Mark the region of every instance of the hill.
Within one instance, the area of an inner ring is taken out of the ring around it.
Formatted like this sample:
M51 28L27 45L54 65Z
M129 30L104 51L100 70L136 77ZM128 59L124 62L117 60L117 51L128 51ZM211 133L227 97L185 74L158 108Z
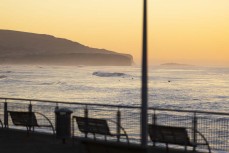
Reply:
M57 38L53 36L44 34L39 34L24 32L15 31L7 30L0 30L0 64L47 64L70 65L132 65L133 60L132 56L128 54L123 54L103 49L92 48L73 41L61 38Z

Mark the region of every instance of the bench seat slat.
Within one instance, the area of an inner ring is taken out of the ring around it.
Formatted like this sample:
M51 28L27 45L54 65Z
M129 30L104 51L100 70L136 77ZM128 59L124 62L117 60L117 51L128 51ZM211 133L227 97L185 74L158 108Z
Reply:
M81 117L77 116L73 116L73 120L76 119L76 122L78 126L79 131L83 133L85 133L85 137L87 137L87 134L90 133L94 135L94 139L96 139L96 135L99 134L105 136L105 141L106 139L107 141L107 137L106 136L110 136L117 137L117 140L118 142L121 136L125 136L128 143L129 143L129 139L127 134L123 127L121 125L117 125L116 122L115 122L111 120L109 121L115 123L117 127L118 126L121 129L123 133L119 132L115 133L111 133L110 129L109 128L107 120L103 119L93 118Z
M30 132L32 127L34 131L34 127L48 127L52 128L53 134L55 134L55 130L53 126L51 121L43 114L38 112L29 112L13 111L8 111L9 115L10 114L13 124L17 126L23 126L27 128L27 133L29 133L29 130ZM39 115L40 115L45 118L48 123L47 125L42 125L38 124L38 123L35 113Z
M149 134L152 141L167 143L176 144L184 145L189 146L193 146L190 142L186 129L182 127L176 127L162 126L156 125L158 126L153 125L149 125Z

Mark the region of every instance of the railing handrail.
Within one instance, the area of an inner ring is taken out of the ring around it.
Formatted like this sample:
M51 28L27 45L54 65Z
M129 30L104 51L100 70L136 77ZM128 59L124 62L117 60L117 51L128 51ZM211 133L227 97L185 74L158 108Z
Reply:
M181 110L177 109L172 109L160 108L152 107L148 107L148 109L156 110L157 112L157 110L160 111L164 111L179 112L193 113L204 114L209 114L218 115L222 115L229 116L229 113L225 112L220 112L208 111L194 110L183 110L179 109Z
M121 108L125 108L129 109L136 108L140 109L142 107L138 106L124 105L104 104L102 104L96 103L98 104L92 103L86 103L74 102L70 102L64 101L66 102L58 101L46 100L36 99L18 98L8 98L0 97L0 100L5 100L5 101L9 100L13 100L17 101L17 100L33 102L43 102L57 104L70 104L75 105L98 106L108 107ZM221 115L229 116L229 113L225 112L218 112L208 111L194 110L190 110L172 109L161 108L153 107L148 107L149 110L163 111L178 112L194 113L203 114Z
M91 106L102 106L109 107L113 107L118 108L116 107L123 108L141 108L140 106L136 106L124 105L118 105L106 104L102 104L96 103L98 104L91 103L87 103L73 102L69 102L65 101L65 102L60 101L44 100L38 99L34 99L18 98L8 98L0 97L0 100L16 100L14 101L19 100L24 101L39 102L46 102L55 104L59 103L57 104L71 104L82 105L86 106L84 105Z

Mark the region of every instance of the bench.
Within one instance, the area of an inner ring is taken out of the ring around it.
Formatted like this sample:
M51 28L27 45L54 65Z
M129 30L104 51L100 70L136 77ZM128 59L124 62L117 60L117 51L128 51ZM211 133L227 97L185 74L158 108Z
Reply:
M204 135L197 131L196 131L202 138L204 142L203 143L199 143L191 142L188 135L187 129L183 127L175 127L169 126L155 125L149 124L148 126L148 130L151 141L154 143L158 142L167 144L166 145L166 149L167 153L169 151L168 147L168 143L169 144L181 145L185 147L185 153L187 150L187 146L193 147L193 151L199 145L207 145L209 153L211 153L211 149L207 140L204 136Z
M51 122L44 114L36 112L28 112L12 111L8 111L9 115L10 114L12 121L15 126L22 126L26 127L27 131L27 133L28 135L32 128L34 132L34 127L48 127L52 128L53 134L55 134L55 132L54 127ZM46 119L49 124L45 124L45 125L38 124L36 115L34 114L40 115L44 118Z
M118 139L117 139L119 142L119 139L121 136L125 136L128 143L129 143L129 139L127 134L124 128L120 126L120 128L123 132L124 133L117 134L111 133L108 125L107 120L104 119L90 118L83 117L73 116L73 120L75 119L78 126L78 130L79 128L80 132L85 133L85 136L89 133L93 134L94 138L94 140L96 140L96 136L97 134L106 136L105 137L105 140L107 140L107 136L116 136ZM110 120L110 121L115 123L115 122Z

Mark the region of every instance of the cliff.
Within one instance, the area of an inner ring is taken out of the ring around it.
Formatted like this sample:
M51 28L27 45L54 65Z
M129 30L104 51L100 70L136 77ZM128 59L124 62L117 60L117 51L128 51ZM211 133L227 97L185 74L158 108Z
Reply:
M73 41L61 38L57 38L53 36L44 34L38 34L23 32L7 30L0 30L0 64L43 64L66 65L90 65L94 66L103 65L110 65L125 66L133 64L133 59L131 55L127 54L123 54L112 51L110 51L103 49L92 48Z

